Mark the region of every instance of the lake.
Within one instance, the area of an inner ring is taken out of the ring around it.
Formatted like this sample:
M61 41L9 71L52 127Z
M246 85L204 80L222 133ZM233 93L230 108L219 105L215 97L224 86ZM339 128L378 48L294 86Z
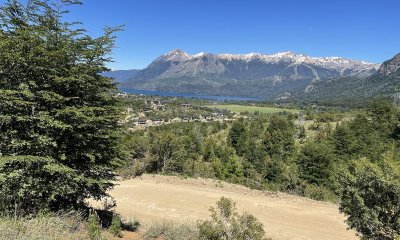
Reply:
M207 100L224 101L262 101L262 99L248 97L232 96L220 96L206 95L202 95L186 93L178 93L159 91L146 90L132 89L127 89L121 88L120 90L127 93L131 94L135 94L140 95L138 94L154 96L171 97L179 97L186 98L203 99Z

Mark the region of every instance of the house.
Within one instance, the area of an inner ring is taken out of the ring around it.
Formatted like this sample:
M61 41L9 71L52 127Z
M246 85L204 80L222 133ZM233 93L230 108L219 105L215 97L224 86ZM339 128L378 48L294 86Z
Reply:
M128 97L128 93L124 92L120 93L115 94L115 97L127 98Z
M204 118L205 120L210 121L212 120L212 116L210 115L205 115Z
M153 105L153 109L158 110L165 110L165 105L161 104L157 104L159 105Z
M188 109L192 107L192 104L181 104L181 107L185 108L189 108Z
M147 123L148 122L144 119L140 119L138 120L137 121L137 125L146 125Z
M153 109L149 107L145 107L144 110L144 112L149 112L153 110Z
M182 122L189 122L190 120L190 118L188 117L182 117Z
M154 118L152 121L153 124L155 125L159 125L163 122L162 119L158 118Z

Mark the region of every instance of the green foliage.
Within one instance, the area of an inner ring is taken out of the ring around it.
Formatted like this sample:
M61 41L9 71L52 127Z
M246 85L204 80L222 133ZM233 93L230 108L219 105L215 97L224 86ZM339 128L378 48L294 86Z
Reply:
M136 176L145 172L152 173L164 172L170 174L180 174L187 176L213 178L230 182L244 184L249 187L264 190L282 191L293 194L309 197L317 200L337 202L337 194L340 189L339 181L341 172L351 168L354 159L366 158L372 162L380 162L384 153L400 146L399 137L399 110L388 103L379 101L367 109L348 113L326 112L309 112L313 121L305 121L309 116L303 116L296 120L296 116L291 114L276 114L265 116L257 116L226 123L211 122L205 123L181 123L149 128L142 131L136 131L126 136L125 152L130 152L128 162L122 171L125 176ZM319 125L311 133L305 129L313 123ZM298 133L302 131L303 138L298 140Z
M297 162L301 178L312 184L328 186L332 176L332 171L334 159L332 148L326 144L322 143L319 144L311 142L306 144L303 148Z
M366 157L371 160L378 161L381 157L383 153L389 150L396 129L399 124L400 111L387 101L377 100L379 101L374 101L364 114L358 114L355 119L336 128L335 132L333 134L332 139L337 155L344 160Z
M151 139L153 140L151 145L150 152L154 158L152 164L151 168L155 171L159 171L163 172L165 171L173 156L176 152L176 148L178 147L176 140L173 133L167 132L166 131L159 134L157 134L152 132L150 136Z
M295 150L294 141L295 130L293 122L288 118L284 116L276 115L272 115L270 119L269 119L267 131L263 142L266 150L269 155L272 159L276 159L286 161L291 158Z
M111 60L107 57L114 46L114 32L118 29L106 28L103 36L92 38L80 27L64 21L66 12L64 7L80 3L73 0L62 0L59 5L52 1L31 1L27 4L9 0L0 9L0 149L2 174L0 196L12 193L7 202L5 207L12 211L17 204L28 213L34 213L43 207L49 207L53 210L81 206L88 197L98 199L106 195L106 191L111 188L114 177L112 171L118 158L116 132L118 128L119 109L110 93L116 89L113 80L100 76L106 69L105 64Z
M372 124L375 129L379 131L383 134L390 135L395 129L398 126L400 114L398 109L396 109L392 103L386 100L382 99L377 99L370 104L368 108L369 117L372 119Z
M343 175L341 179L340 201L340 210L348 216L347 222L350 227L354 229L361 235L363 239L373 239L390 240L394 239L400 235L400 167L398 158L394 159L393 154L387 154L382 162L376 164L364 159L356 161L350 171Z
M114 214L113 217L111 224L109 228L109 232L115 236L120 237L122 237L122 223L121 218L118 214Z
M285 165L282 161L276 160L271 160L269 161L268 161L266 170L265 179L266 179L271 182L279 182L283 180L283 176L285 171Z
M201 221L198 225L200 235L199 239L210 240L259 240L266 239L264 230L262 224L252 215L246 213L239 215L236 210L235 204L232 200L222 197L217 203L217 208L210 208L211 216L211 220Z
M230 157L226 163L223 169L224 173L224 178L227 179L234 179L235 182L240 181L240 179L243 175L243 171L242 166L238 159L234 157Z
M79 189L79 182L75 182L78 176L74 170L56 162L54 159L44 157L24 156L4 156L0 158L0 190L1 194L0 205L2 212L12 212L17 211L18 214L22 214L34 212L38 212L43 209L50 209L59 206L58 196L75 196L77 188Z
M338 198L336 194L331 190L323 186L319 186L314 184L308 184L304 189L304 196L315 200L322 201L327 201L331 202L336 203L338 202Z
M243 120L239 120L234 122L228 134L228 140L230 144L236 151L238 155L243 155L247 150L246 142L247 140L247 132L246 127L243 122Z
M100 220L96 212L95 211L91 211L88 217L87 223L87 227L88 235L91 240L103 240L103 238L101 232Z

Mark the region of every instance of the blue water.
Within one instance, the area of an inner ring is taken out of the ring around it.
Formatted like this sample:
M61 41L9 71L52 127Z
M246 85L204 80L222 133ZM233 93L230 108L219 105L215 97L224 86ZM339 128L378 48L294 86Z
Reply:
M172 97L192 98L199 99L211 100L220 101L261 101L262 99L234 96L221 96L205 95L201 95L185 93L178 93L159 91L144 90L132 89L127 89L121 88L120 90L127 93L132 94L140 94L153 96Z

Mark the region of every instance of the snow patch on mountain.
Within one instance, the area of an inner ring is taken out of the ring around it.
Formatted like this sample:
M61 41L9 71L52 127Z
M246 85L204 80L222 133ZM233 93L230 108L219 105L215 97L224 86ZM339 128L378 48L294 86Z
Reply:
M381 64L369 63L369 62L353 60L339 57L311 57L306 55L300 54L296 54L290 51L271 54L252 53L246 54L213 54L201 52L197 54L191 55L179 49L176 49L160 57L162 60L169 61L188 61L208 56L217 59L226 60L230 61L237 60L250 62L251 61L262 61L266 63L278 63L285 62L295 64L308 64L322 67L326 68L330 68L337 69L343 72L347 69L361 68L361 70L370 69L378 70Z

